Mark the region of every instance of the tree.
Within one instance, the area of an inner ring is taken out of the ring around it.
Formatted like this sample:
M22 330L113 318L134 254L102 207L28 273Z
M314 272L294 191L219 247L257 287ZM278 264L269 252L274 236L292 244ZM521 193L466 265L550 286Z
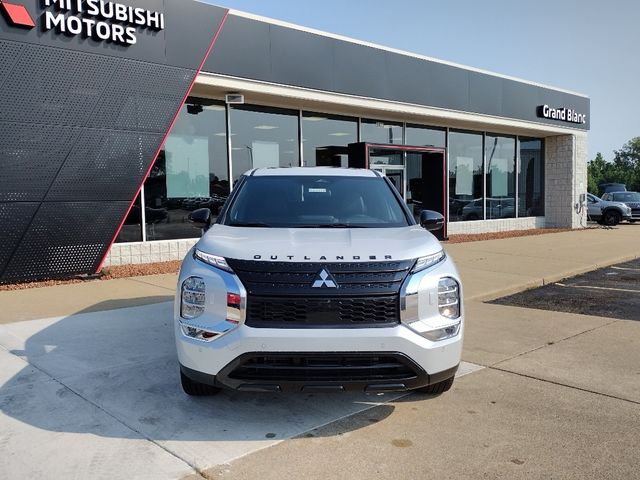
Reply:
M619 177L621 183L625 183L628 190L635 191L640 191L640 137L635 137L629 141L619 150L614 151L613 167L616 173Z
M600 152L598 152L595 158L588 163L587 170L587 177L588 183L587 188L589 192L595 195L599 194L598 184L604 183L604 179L607 171L610 164L606 161Z
M640 191L640 137L635 137L623 145L622 149L614 151L614 158L612 162L606 161L599 151L595 158L588 163L587 169L588 191L599 196L602 192L599 191L598 185L605 183L622 183L626 185L627 190L636 191Z

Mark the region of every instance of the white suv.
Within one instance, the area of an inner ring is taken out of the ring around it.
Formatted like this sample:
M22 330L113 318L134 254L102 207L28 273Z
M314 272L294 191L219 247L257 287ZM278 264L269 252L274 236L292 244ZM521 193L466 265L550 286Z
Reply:
M180 271L175 307L175 333L183 390L190 395L214 394L222 387L244 391L396 391L416 389L426 393L442 393L450 388L461 358L463 326L462 286L456 268L430 230L441 228L444 220L439 213L423 210L419 226L391 181L373 170L318 168L255 169L241 176L214 225L210 225L210 210L202 209L191 213L191 220L205 227L206 233L185 258Z

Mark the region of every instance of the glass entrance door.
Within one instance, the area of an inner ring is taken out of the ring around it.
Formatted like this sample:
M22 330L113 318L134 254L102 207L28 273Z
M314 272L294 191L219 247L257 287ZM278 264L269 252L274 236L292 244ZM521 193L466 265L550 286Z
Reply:
M379 171L390 180L407 203L418 223L422 210L432 210L440 213L447 219L446 162L446 153L444 149L440 148L416 146L368 144L363 143L353 145L352 151L360 156L353 155L354 165L361 168L363 164L368 168ZM444 229L434 233L439 239L446 238L446 221ZM363 162L357 164L356 159Z

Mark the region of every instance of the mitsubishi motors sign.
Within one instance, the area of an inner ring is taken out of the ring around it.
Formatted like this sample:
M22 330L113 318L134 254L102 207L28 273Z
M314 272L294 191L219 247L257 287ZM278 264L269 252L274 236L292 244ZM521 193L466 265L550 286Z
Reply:
M163 13L115 2L100 0L42 0L41 7L45 13L39 17L40 25L43 31L52 30L59 34L64 34L70 36L81 36L100 41L110 42L123 45L133 45L137 43L137 34L139 29L146 29L158 31L165 29L165 18ZM27 10L23 5L0 0L0 5L13 25L29 28L34 28L36 24Z

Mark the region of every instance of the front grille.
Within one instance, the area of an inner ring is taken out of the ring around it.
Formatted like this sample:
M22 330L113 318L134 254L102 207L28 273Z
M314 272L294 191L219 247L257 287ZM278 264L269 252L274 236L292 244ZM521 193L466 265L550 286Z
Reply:
M312 353L296 354L292 353L274 354L262 354L256 353L243 356L237 365L231 365L222 370L232 370L226 375L231 379L252 382L288 381L307 382L321 381L328 382L374 381L383 380L409 380L417 377L419 373L416 366L405 357L399 354L353 353L346 353L316 354Z
M376 326L389 326L399 323L399 307L397 294L389 296L363 297L335 297L311 298L248 296L246 324L253 327L274 328L304 328L318 326L333 328L352 328Z
M246 324L253 327L272 328L361 328L393 325L399 323L399 290L416 261L410 260L372 262L341 262L333 263L258 261L227 259L228 263L237 275L247 291L247 305ZM313 287L323 269L330 273L338 288L332 288L325 286Z
M631 212L632 217L640 217L640 208L633 208L632 207Z
M229 264L244 285L249 295L268 296L325 296L329 294L333 297L344 296L390 295L398 293L402 283L413 266L414 260L370 262L342 262L336 263L257 261L227 259ZM337 289L315 288L311 287L322 269L328 270L333 276L338 285Z

